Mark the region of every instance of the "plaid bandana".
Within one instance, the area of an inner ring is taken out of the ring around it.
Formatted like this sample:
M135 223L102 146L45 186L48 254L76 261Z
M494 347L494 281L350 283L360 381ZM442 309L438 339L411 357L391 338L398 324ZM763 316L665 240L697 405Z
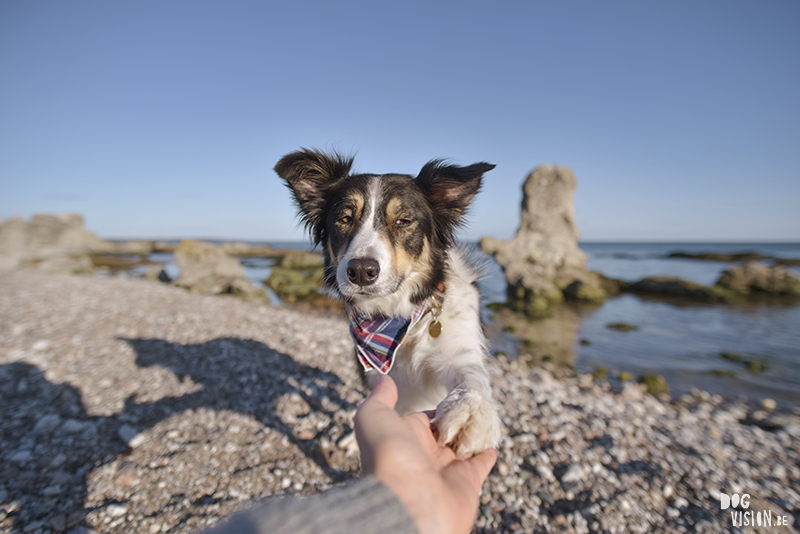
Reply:
M399 317L388 317L381 315L369 316L350 316L350 331L356 346L356 350L359 360L367 372L373 368L385 375L391 370L396 352L403 342L407 334L432 307L427 299L415 307L410 319Z

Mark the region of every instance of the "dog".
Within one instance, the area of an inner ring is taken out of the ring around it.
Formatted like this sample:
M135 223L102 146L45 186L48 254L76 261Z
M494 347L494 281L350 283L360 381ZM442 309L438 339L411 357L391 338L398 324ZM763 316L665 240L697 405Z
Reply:
M461 459L498 445L502 426L492 394L486 362L488 350L479 314L478 274L454 243L454 235L470 202L479 191L483 175L495 166L484 162L462 167L435 159L424 165L416 177L403 174L350 174L353 160L339 154L303 149L284 156L273 168L292 192L300 217L317 245L321 245L324 262L324 285L345 304L358 357L367 372L367 382L378 373L391 375L398 387L397 412L404 414L416 411L436 410L432 422L439 444L450 446Z

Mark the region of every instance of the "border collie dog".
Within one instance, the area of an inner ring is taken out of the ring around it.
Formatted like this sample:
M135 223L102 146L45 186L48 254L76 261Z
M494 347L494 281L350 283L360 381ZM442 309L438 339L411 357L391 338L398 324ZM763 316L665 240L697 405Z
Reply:
M491 392L489 375L486 367L487 347L479 315L478 275L454 244L454 234L466 209L480 187L482 175L495 167L484 162L462 167L435 160L427 163L416 177L400 174L350 174L352 158L305 149L285 155L274 168L292 191L301 217L324 257L326 286L344 302L358 358L367 372L367 381L373 385L376 373L388 374L397 382L399 398L396 410L401 413L436 409L432 423L441 445L449 445L461 459L497 445L502 427Z

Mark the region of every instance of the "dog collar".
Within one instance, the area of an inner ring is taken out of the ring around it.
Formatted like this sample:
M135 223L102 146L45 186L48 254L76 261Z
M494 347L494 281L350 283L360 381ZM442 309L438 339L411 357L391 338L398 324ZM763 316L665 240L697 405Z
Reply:
M397 317L389 317L379 314L368 316L350 314L350 332L355 344L358 358L367 373L372 368L385 375L390 371L393 365L396 352L405 340L407 335L420 321L427 313L431 312L432 320L428 329L430 335L435 338L439 336L442 330L441 324L438 320L444 298L444 284L439 284L437 293L417 305L412 313L411 318Z

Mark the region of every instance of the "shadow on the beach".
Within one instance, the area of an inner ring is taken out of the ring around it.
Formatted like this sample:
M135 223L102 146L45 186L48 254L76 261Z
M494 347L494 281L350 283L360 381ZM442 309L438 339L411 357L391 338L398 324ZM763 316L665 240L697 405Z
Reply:
M158 365L168 369L180 380L188 378L200 387L194 392L174 397L165 397L152 402L137 402L133 396L127 399L122 412L110 417L92 417L87 414L78 389L70 385L51 383L36 366L22 362L0 365L0 401L4 414L0 421L5 450L0 451L0 491L6 491L3 501L14 504L1 524L22 530L36 522L48 527L55 521L65 524L66 529L79 525L90 510L83 507L87 492L87 475L95 468L131 451L117 434L122 421L129 422L142 432L176 413L200 408L236 411L280 432L335 482L351 478L353 473L338 470L330 465L316 438L300 439L275 411L283 395L297 394L316 412L325 413L333 425L335 411L355 409L354 405L341 397L335 387L344 385L336 374L296 362L289 356L256 341L234 338L222 338L196 345L183 345L159 339L123 339L136 351L136 363L140 368ZM54 422L52 430L40 423L46 415Z
M284 423L276 412L278 401L286 394L299 394L313 410L333 417L335 411L356 409L354 405L341 397L335 387L344 385L338 376L315 367L302 364L260 342L236 338L220 338L198 345L183 345L158 339L124 339L137 353L136 363L139 367L160 366L170 370L180 380L187 378L202 387L198 391L175 397L166 397L154 402L137 403L133 397L127 398L123 413L135 420L140 428L148 428L177 412L201 408L235 411L250 416L266 426L276 429L283 434L335 481L344 480L350 476L331 467L315 439L299 439L291 428ZM331 404L321 402L326 396Z

